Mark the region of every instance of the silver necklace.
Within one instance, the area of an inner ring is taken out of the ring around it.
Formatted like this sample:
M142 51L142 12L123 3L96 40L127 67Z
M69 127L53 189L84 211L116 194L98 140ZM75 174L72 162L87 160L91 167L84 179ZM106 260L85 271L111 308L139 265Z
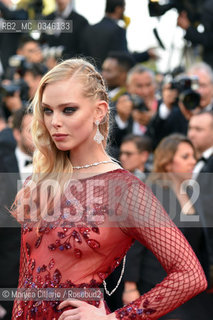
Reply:
M103 282L104 288L107 295L110 296L115 292L119 285L122 279L124 272L126 261L126 256L124 256L123 260L123 264L120 276L116 285L114 289L110 292L108 290L106 286L106 282L104 279Z
M73 169L77 169L88 168L94 166L96 166L100 164L113 163L115 162L111 160L105 160L107 161L96 162L91 164L87 164L82 166L73 166Z

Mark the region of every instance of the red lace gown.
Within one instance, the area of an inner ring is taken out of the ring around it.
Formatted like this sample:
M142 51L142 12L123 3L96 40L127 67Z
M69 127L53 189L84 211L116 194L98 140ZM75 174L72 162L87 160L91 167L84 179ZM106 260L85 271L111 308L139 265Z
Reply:
M114 312L117 319L157 319L186 301L206 288L206 280L202 269L192 249L179 230L169 218L158 201L144 184L130 173L122 169L118 169L88 178L82 179L77 182L71 181L69 191L64 194L59 217L53 222L37 224L24 224L22 230L22 240L19 288L94 288L100 286L104 280L118 265L135 239L139 241L153 252L167 272L167 277L153 289L130 304ZM12 319L44 319L52 320L58 319L62 311L57 310L58 301L25 301L15 300ZM99 302L90 302L97 306Z

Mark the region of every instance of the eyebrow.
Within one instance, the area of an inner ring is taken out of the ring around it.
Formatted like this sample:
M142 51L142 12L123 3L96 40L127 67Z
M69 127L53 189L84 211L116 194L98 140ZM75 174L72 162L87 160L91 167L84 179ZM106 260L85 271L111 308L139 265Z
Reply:
M72 105L75 105L76 107L76 104L72 102L68 102L66 103L60 104L55 107L64 107ZM43 102L41 104L42 107L49 107L51 106Z

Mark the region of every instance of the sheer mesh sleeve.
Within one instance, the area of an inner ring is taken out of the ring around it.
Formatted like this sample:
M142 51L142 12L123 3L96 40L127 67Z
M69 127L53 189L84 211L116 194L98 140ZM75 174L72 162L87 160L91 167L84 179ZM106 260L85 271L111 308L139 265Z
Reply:
M120 212L128 211L127 218L120 223L122 231L139 241L154 253L154 254L160 262L167 273L167 277L162 282L158 284L151 290L136 300L120 309L115 310L116 318L121 319L158 319L158 318L174 309L202 291L206 288L206 280L202 269L194 253L189 244L183 235L170 219L159 202L148 188L137 179L134 178L119 207Z

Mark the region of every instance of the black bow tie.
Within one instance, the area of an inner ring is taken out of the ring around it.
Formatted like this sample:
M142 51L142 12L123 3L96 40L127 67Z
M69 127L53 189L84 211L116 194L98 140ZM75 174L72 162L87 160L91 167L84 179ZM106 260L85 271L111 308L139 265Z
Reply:
M32 160L25 160L25 162L24 166L28 166L28 165L32 164Z
M206 159L206 158L202 156L202 157L198 159L198 162L202 161L206 163L208 159Z

